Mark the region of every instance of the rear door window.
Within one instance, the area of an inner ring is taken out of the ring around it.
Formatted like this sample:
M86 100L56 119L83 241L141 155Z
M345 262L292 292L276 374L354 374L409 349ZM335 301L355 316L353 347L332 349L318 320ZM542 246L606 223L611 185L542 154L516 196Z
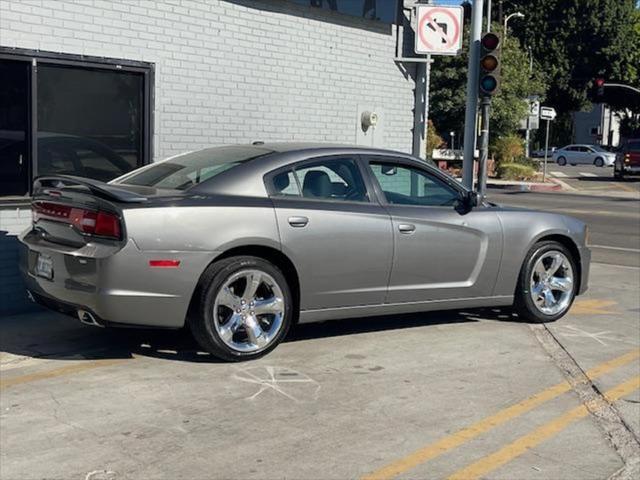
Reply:
M640 153L640 140L638 141L630 141L628 144L628 150L635 153Z
M270 190L273 195L280 196L295 196L317 200L340 201L368 202L369 200L365 184L355 159L348 157L331 157L324 159L320 159L314 162L306 162L293 169L279 173L272 177Z

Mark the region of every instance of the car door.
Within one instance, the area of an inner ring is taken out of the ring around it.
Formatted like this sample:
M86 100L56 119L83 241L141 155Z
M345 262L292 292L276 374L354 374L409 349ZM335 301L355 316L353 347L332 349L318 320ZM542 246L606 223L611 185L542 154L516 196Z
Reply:
M577 152L576 153L576 162L574 163L581 164L585 164L592 163L590 160L591 154L589 148L584 146L579 146L577 147L576 148Z
M488 297L492 295L500 264L503 238L502 229L497 215L490 206L479 206L464 214L457 208L462 190L455 182L435 170L419 163L395 158L369 157L367 162L383 202L392 218L394 242L394 256L386 303L420 302L460 298Z
M563 156L565 157L568 164L575 164L577 160L577 155L578 153L575 146L567 146L558 154L558 158L559 156Z
M356 156L342 155L311 159L273 172L266 179L276 213L283 251L294 263L299 275L301 295L301 310L380 304L384 302L392 260L393 246L392 226L389 214L375 199L367 186Z

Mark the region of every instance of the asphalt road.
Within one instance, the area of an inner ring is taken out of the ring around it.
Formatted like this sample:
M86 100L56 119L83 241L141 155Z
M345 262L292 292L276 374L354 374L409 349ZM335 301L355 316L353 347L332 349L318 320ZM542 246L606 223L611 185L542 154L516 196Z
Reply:
M571 215L587 223L589 227L590 235L589 243L592 249L593 261L607 264L640 267L640 200L633 198L629 198L563 193L519 192L508 192L497 189L488 189L488 199L492 202Z
M590 192L598 194L616 192L629 192L636 193L640 192L640 177L632 177L621 181L613 178L613 167L596 167L592 165L578 165L574 166L568 165L562 166L549 162L547 170L550 176L560 180L566 183L571 187L584 192Z

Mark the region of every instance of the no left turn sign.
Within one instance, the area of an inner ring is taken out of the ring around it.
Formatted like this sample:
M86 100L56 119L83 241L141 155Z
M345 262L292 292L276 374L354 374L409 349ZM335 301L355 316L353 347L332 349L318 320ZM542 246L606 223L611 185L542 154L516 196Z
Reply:
M446 55L457 55L460 51L462 47L462 36L463 9L461 6L449 7L443 7L424 5L418 5L416 8L416 17L417 19L415 52L419 54Z

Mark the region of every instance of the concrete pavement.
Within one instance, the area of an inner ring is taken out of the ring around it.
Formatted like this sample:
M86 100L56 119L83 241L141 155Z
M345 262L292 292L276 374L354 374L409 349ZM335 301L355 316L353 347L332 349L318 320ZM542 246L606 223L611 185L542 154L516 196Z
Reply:
M98 330L52 313L3 319L0 474L2 478L83 478L94 471L94 478L357 478L376 473L395 464L394 473L379 478L444 478L480 463L485 478L605 478L623 467L623 461L592 416L586 415L536 440L536 444L520 453L515 445L582 404L568 385L562 371L538 341L532 327L502 312L482 310L342 321L300 327L287 342L261 361L235 365L219 363L198 352L188 336L172 332ZM597 387L604 391L640 376L638 323L640 270L594 264L592 286L587 296L579 299L570 314L548 328L585 370L593 369ZM639 413L635 388L613 402L623 418L637 433ZM491 456L507 447L507 455L498 462Z

